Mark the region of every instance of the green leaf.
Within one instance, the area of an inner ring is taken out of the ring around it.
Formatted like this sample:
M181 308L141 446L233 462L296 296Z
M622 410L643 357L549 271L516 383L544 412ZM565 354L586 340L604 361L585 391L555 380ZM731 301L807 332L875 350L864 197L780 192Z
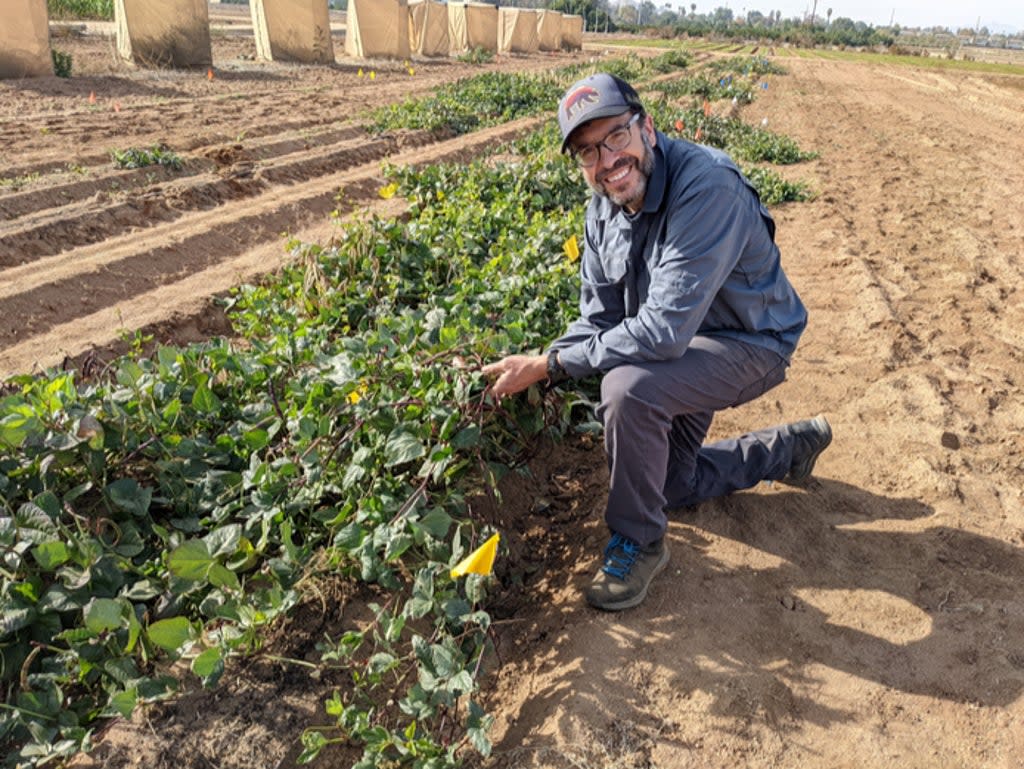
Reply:
M29 435L41 431L42 425L38 418L32 415L27 415L16 413L12 413L0 419L0 445L5 445L11 449L19 449Z
M467 730L467 735L472 745L482 756L486 757L490 756L492 749L492 745L487 734L487 729L475 727Z
M118 629L123 625L122 609L124 605L118 600L103 598L95 598L85 607L84 612L85 627L92 633L96 635Z
M481 427L475 423L464 428L457 433L452 440L451 444L454 448L462 450L475 446L479 443L481 435Z
M203 538L209 553L213 557L228 556L234 554L238 548L242 537L242 527L238 524L231 524L216 528Z
M385 449L385 466L391 467L405 463L423 456L426 452L425 446L413 433L399 426L389 435Z
M178 652L192 638L192 627L189 621L184 617L179 616L154 622L147 629L146 634L150 641L157 646L169 652L174 653Z
M221 406L221 400L211 391L204 380L196 389L193 395L192 404L197 411L208 414L218 411Z
M397 664L396 658L391 654L384 652L378 652L370 657L368 664L368 670L372 673L379 674L385 672L393 667Z
M417 522L419 526L434 538L440 540L444 539L452 523L452 518L446 511L438 506L432 509Z
M136 705L138 696L137 689L133 688L126 690L120 691L112 695L108 703L108 710L125 718L129 718L132 714Z
M229 587L235 590L240 590L241 586L236 574L221 564L216 563L209 569L208 578L211 584L220 587Z
M398 559L413 543L413 538L408 534L402 533L390 537L383 557L385 561L393 561Z
M115 506L134 515L142 517L148 513L152 497L152 490L139 484L134 478L124 478L113 482L107 486L107 494Z
M442 677L449 677L454 675L463 669L460 662L452 651L439 644L434 644L431 648L431 660L434 668L437 674Z
M190 540L185 542L173 551L168 558L168 567L173 575L191 581L206 581L210 570L216 562L210 553L207 544L200 540Z
M70 553L66 544L61 541L51 541L40 544L33 548L32 555L41 568L47 571L51 571L66 562L70 557Z
M204 686L209 687L215 686L224 671L224 662L221 650L217 646L204 651L193 660L191 664L192 672L201 679Z

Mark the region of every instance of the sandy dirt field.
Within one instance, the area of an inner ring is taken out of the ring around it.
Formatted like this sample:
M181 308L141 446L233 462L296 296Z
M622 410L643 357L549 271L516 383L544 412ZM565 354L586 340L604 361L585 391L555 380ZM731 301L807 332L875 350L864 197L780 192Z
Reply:
M812 183L816 199L774 208L785 267L811 311L811 321L785 384L754 403L718 416L712 438L824 412L836 435L806 489L767 485L673 514L669 533L672 561L640 608L612 616L585 608L579 593L594 571L606 536L600 518L606 475L601 447L582 439L546 449L534 464L535 480L511 491L494 515L512 550L500 576L509 584L495 608L499 644L483 684L496 748L484 769L647 769L765 767L1017 769L1024 766L1024 443L1021 389L1024 378L1024 207L1024 77L778 57L788 71L743 116L791 135L821 157L784 172ZM334 69L256 64L251 39L216 36L214 73L143 73L114 68L109 41L68 39L78 78L0 84L0 222L0 367L4 375L69 361L94 366L124 330L144 328L162 339L188 340L227 329L207 298L280 263L284 230L308 239L329 238L332 209L359 214L376 197L380 159L427 161L463 157L531 125L530 121L456 139L414 135L371 138L355 115L361 110L481 69L459 64L378 64L373 83L344 62ZM371 597L323 584L320 594L279 629L263 655L236 664L215 692L195 690L106 729L80 767L293 767L302 727L326 722L321 703L337 682L279 658L316 660L316 642ZM187 159L184 173L112 170L109 149L164 143ZM488 67L543 69L573 60L569 54L502 61ZM345 745L323 755L320 767L351 767L354 751Z

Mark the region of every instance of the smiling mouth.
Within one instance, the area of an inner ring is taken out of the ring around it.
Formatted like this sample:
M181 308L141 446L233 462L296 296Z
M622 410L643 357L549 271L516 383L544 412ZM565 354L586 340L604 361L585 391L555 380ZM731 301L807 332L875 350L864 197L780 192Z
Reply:
M621 167L612 171L604 178L603 183L607 184L609 183L614 184L623 180L632 171L632 165L627 162Z

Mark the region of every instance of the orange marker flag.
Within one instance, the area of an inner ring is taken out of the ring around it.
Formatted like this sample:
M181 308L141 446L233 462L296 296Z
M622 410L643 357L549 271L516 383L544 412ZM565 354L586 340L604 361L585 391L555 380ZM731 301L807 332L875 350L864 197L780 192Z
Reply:
M214 78L214 73L212 69L213 68L209 68L207 74L207 78L212 81Z
M113 110L116 112L120 112L121 108L121 106L119 102L115 102L113 106Z
M96 103L96 99L95 92L91 91L88 98L88 103L90 104L94 104Z
M496 533L449 571L452 579L472 573L486 576L492 573L494 563L501 534Z
M705 116L707 117L711 115L711 106L709 101L706 98L703 103L703 111Z

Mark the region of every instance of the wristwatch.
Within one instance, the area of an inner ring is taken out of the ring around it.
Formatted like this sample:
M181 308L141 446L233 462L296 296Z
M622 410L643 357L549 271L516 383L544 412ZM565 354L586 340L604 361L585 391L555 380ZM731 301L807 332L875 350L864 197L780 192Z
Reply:
M560 362L557 349L552 349L547 356L547 372L548 386L554 386L572 378Z

